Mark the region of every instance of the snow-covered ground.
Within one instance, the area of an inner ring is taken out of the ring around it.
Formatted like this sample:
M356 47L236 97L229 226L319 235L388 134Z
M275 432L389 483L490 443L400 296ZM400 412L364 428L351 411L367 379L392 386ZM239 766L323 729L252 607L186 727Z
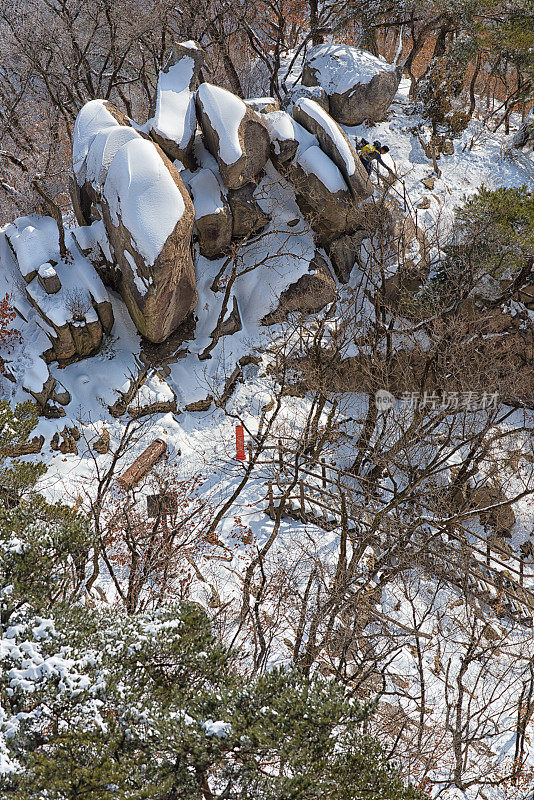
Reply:
M445 234L453 218L454 208L459 205L464 197L474 193L482 184L491 190L500 187L534 186L534 156L532 152L523 152L511 149L513 135L507 137L500 131L493 133L475 117L464 132L454 140L454 154L450 156L441 156L437 162L442 173L441 178L436 179L433 190L426 189L421 181L434 173L432 163L428 160L415 133L410 131L420 124L420 117L412 112L414 108L408 98L410 82L404 77L388 114L388 120L371 126L365 125L344 129L350 136L364 138L371 142L377 139L390 147L390 153L383 159L395 167L397 174L404 183L411 204L415 207L427 196L431 204L429 209L419 213L419 221L430 229L440 221ZM395 187L402 195L402 186L399 181ZM430 129L427 129L426 140L430 140Z
M514 759L517 721L516 703L534 652L531 630L470 606L458 591L414 572L409 588L401 577L384 590L379 607L382 617L370 625L364 641L384 650L386 692L374 726L387 742L399 735L407 752L419 750L421 757L410 760L410 777L415 780L429 779L429 794L452 800L500 800L529 797L529 770L534 770L534 750L527 759L527 770L516 786L469 786L469 770L463 788L440 790L453 771L453 736L474 737L468 760L477 776L487 772L489 782ZM240 358L264 350L278 331L260 326L261 318L276 306L281 291L306 273L315 251L314 240L288 186L270 166L255 196L273 219L264 233L242 251L227 309L236 298L243 330L220 338L205 360L198 358L210 344L224 293L211 288L224 263L196 256L198 297L195 337L183 344L184 354L164 372L153 368L132 405L176 398L178 412L157 415L140 423L139 436L120 462L120 474L155 437L168 442L167 462L181 479L201 474L200 496L215 507L235 491L248 465L235 460L235 421L240 421L256 435L263 408L274 398L275 387L264 356L260 365L247 365L224 410L212 404L208 411L187 412L184 406L218 394ZM112 333L98 355L60 369L53 363L49 372L73 396L63 419L40 419L36 432L46 437L42 457L49 467L41 488L52 498L74 503L89 490L96 466L104 470L111 456L91 453L87 445L106 427L110 434L112 450L119 442L129 416L115 419L108 409L140 369L141 341L121 299L110 291L116 321ZM415 208L423 198L430 198L430 208L418 213L421 225L450 227L455 206L482 184L488 187L533 185L533 157L508 150L510 141L501 133L489 133L476 119L455 143L455 154L438 160L442 174L430 191L421 183L433 170L412 128L419 122L408 101L408 82L403 80L386 122L345 129L349 137L380 141L390 147L390 162L404 184L409 202ZM258 467L223 519L217 531L220 544L201 556L197 565L204 579L193 584L192 597L208 605L215 589L222 605L241 603L244 570L273 533L273 521L264 513L269 468ZM312 524L284 519L265 568L288 598L288 609L281 609L272 596L273 638L270 663L289 661L292 652L285 642L294 639L297 617L290 603L298 596L314 558L323 564L326 583L339 551L339 530L326 531ZM29 308L23 343L8 357L17 384L2 379L3 396L16 401L27 399L21 374L39 369L44 335L35 322L35 312ZM310 406L306 398L287 397L278 424L296 436ZM75 424L84 432L76 455L63 455L48 448L53 434ZM534 527L534 506L528 497L517 504L513 544L521 543ZM496 650L489 668L474 659L462 673L471 635L476 636L480 651ZM4 291L11 285L5 278L15 266L4 239L0 240ZM419 740L410 725L400 733L399 707L422 726ZM467 707L457 697L462 685L469 700L473 728L462 727ZM351 417L360 419L368 399L356 396L351 399ZM116 600L112 586L103 573L100 586L110 603ZM522 424L519 412L506 420L510 430ZM335 455L338 464L345 464L342 446ZM236 537L244 527L250 531L250 537ZM386 654L394 635L398 645ZM224 628L224 620L214 612L217 624ZM433 763L425 775L424 758ZM520 472L509 481L525 480ZM403 196L402 181L394 187Z

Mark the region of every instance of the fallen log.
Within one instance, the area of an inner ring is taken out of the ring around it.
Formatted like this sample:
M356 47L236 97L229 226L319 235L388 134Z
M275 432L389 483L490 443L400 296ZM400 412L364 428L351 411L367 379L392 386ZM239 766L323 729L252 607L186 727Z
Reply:
M117 483L122 487L128 490L134 487L142 478L146 476L156 463L164 454L167 448L167 444L164 440L157 438L144 450L127 470L117 479Z

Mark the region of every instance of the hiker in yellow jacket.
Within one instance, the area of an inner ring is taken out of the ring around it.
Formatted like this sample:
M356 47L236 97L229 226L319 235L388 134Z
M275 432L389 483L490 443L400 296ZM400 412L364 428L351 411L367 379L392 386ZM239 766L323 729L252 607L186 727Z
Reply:
M382 160L381 155L389 152L389 147L385 145L382 145L380 141L375 141L373 144L365 143L358 153L364 167L368 175L370 175L372 168L372 162L375 161L380 164L390 173L393 178L396 178L395 174L391 168Z

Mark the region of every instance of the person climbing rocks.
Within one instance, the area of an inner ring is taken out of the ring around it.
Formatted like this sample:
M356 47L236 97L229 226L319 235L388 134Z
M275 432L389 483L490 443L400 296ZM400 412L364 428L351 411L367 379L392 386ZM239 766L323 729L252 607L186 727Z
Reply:
M389 172L392 177L396 179L396 176L394 172L383 160L381 156L384 154L389 152L389 147L386 145L382 145L380 141L375 141L373 144L365 143L361 148L358 153L364 167L368 175L371 175L372 166L372 162L375 161L381 165Z

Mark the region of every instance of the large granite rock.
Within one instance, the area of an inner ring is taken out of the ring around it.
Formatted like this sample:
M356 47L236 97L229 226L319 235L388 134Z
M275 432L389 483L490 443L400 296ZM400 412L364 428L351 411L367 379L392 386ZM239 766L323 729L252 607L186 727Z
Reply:
M321 86L328 96L330 113L338 123L352 126L361 124L367 120L375 122L383 119L397 91L401 76L401 70L369 52L346 45L332 44L324 44L311 49L305 58L302 76L302 84L309 86Z
M335 282L331 275L326 262L317 251L314 258L310 263L310 272L303 275L295 282L291 284L281 293L278 307L267 314L262 320L262 325L269 326L283 321L290 313L297 312L305 314L316 313L327 305L336 299L336 289Z
M73 160L76 189L81 209L89 207L89 222L96 212L103 220L115 269L112 275L113 286L121 293L139 333L153 342L162 342L175 330L194 308L197 298L195 276L191 250L191 238L194 220L194 208L177 170L158 145L121 124L112 106L104 101L94 100L83 106L76 122L73 140Z
M320 105L310 98L302 97L293 106L293 117L307 130L316 136L322 150L329 156L339 169L355 199L363 199L373 194L373 186L353 146L344 132L337 123Z
M232 216L232 238L240 240L249 238L263 230L270 220L269 214L263 211L254 197L255 184L249 183L236 190L229 190L228 195L228 199Z
M195 212L195 223L197 231L200 253L210 259L218 258L230 249L232 237L232 216L227 199L215 174L209 169L201 169L189 179L189 188L193 200Z
M289 166L288 176L295 189L297 203L307 218L316 236L317 243L322 246L346 232L352 227L352 219L354 208L354 199L340 171L327 155L318 146L313 145L298 155Z
M193 145L197 124L194 93L199 84L199 74L204 61L204 53L194 41L188 41L173 46L174 61L166 66L160 74L158 79L155 111L153 117L147 122L147 129L152 137L171 160L178 159L188 168L193 169L195 165L193 151Z
M216 158L223 182L230 189L238 189L250 182L254 182L262 172L269 157L270 137L260 115L238 97L226 90L203 82L197 91L197 112L204 139L208 150Z

